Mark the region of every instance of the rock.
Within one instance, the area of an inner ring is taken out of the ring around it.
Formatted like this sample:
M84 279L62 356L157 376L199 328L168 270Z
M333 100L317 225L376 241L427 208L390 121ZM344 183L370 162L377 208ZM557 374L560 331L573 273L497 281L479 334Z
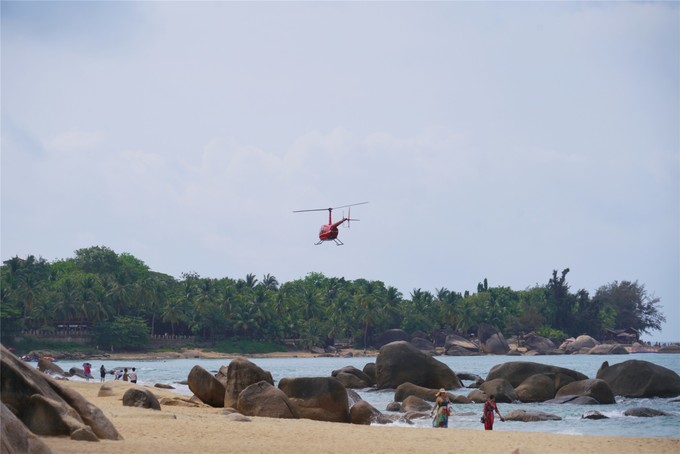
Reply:
M108 384L102 384L98 392L98 397L110 397L115 395L112 385Z
M415 337L410 340L411 344L419 350L431 356L435 355L435 348L432 342L426 339L419 337Z
M584 419L590 419L594 420L605 419L609 419L608 417L597 411L591 411L584 413L581 418Z
M624 411L624 416L643 417L669 416L672 416L672 414L663 411L645 407L634 407L636 408L631 408Z
M479 390L487 396L494 394L496 397L496 401L508 403L519 400L512 385L506 379L494 379L492 380L488 380L480 386Z
M402 412L408 412L412 411L421 412L429 411L432 409L432 405L425 401L424 399L411 395L411 396L406 397L402 403L401 408Z
M519 400L523 402L542 402L551 399L555 396L556 390L554 382L554 379L544 374L536 374L529 377L514 389Z
M462 387L462 385L453 371L446 365L420 351L408 342L398 341L386 345L381 348L376 359L376 381L378 389L395 388L404 383L409 382L424 387L436 389L442 388L447 389L456 389Z
M401 411L401 403L399 402L389 402L386 407L386 411L390 411L397 412Z
M546 401L543 403L550 404L563 404L586 405L601 405L596 399L586 396L564 395Z
M347 388L364 388L372 386L373 382L371 378L367 374L353 366L346 366L340 369L332 371L331 375L337 379Z
M74 421L89 426L94 434L100 439L118 440L122 438L111 422L100 409L90 403L81 395L75 391L62 385L51 377L27 365L4 347L0 345L0 367L2 371L2 377L0 391L0 397L2 401L13 414L26 425L28 420L33 419L31 401L60 420L51 421L53 425L71 428L68 434L79 427ZM73 417L74 411L78 418Z
M0 403L0 452L4 454L21 454L25 453L38 454L52 454L50 448L38 437L28 429L3 403Z
M536 410L523 410L514 410L504 415L504 419L508 421L533 422L540 421L561 420L562 418L556 415L551 414L544 412Z
M468 356L481 354L479 345L470 340L456 334L449 334L445 340L444 346L445 354L448 356Z
M363 372L369 377L371 381L370 382L373 386L376 382L376 365L373 361L369 363L365 364L363 368Z
M489 354L504 355L508 353L510 349L501 332L497 328L485 323L481 323L478 328L478 338L480 342L480 348L482 352Z
M581 335L571 342L565 342L560 348L564 347L565 352L569 354L580 353L583 351L588 352L592 348L600 343L590 336L586 335Z
M672 370L643 360L628 360L611 366L605 361L598 371L596 377L608 383L615 395L637 398L654 397L674 397L680 395L680 376Z
M466 381L472 381L474 386L470 386L470 385L467 387L473 387L477 388L485 381L479 375L463 372L459 372L455 374L457 375L457 376L461 382Z
M230 413L224 416L227 421L238 422L251 422L251 419L244 415L240 413Z
M528 350L534 351L539 354L544 355L552 353L556 348L555 344L549 339L538 335L534 333L528 333L524 338L524 347Z
M624 346L620 344L602 344L592 347L586 354L595 355L625 355L629 354L628 350Z
M298 378L285 378L281 379L278 386L298 409L300 417L319 421L342 422L349 422L349 414L348 397L344 386L336 379L332 377L302 377Z
M538 374L550 375L551 374L563 374L576 380L583 380L589 378L585 375L576 371L556 366L547 365L529 361L509 361L492 367L487 376L487 381L497 378L504 378L514 387L518 386L528 378L533 375ZM561 386L556 385L557 390Z
M160 410L161 408L160 404L156 396L148 389L138 386L134 386L125 392L122 399L124 406L146 408L156 410Z
M353 424L368 425L374 422L378 422L383 418L383 414L366 401L363 400L358 402L350 408L349 418L349 422Z
M210 406L201 402L194 401L187 399L176 397L164 397L159 400L160 406L178 406L195 408L204 407L210 407Z
M245 416L256 416L276 418L297 419L300 417L297 409L284 392L264 380L255 384L250 385L240 393L237 400L236 409Z
M556 397L565 396L582 396L591 397L596 400L601 404L614 404L615 400L614 395L609 385L604 380L596 379L586 379L569 383L557 391Z
M160 383L156 383L155 385L154 383L154 387L162 389L176 389L172 385Z
M348 405L351 410L351 407L360 401L363 400L359 394L355 391L352 389L346 389L348 398Z
M436 393L439 391L434 389L422 387L409 382L407 382L398 386L395 392L394 400L398 402L404 401L407 397L411 396L415 396L427 401L434 402L436 399ZM452 397L450 393L448 397Z
M271 373L266 371L247 359L242 357L236 357L229 364L226 373L226 385L223 397L223 406L228 407L235 406L240 393L249 386L261 381L265 381L273 386L274 382Z
M50 361L40 358L38 362L37 366L40 371L48 374L57 376L64 377L69 375L62 368L56 364Z
M72 367L69 370L69 375L72 376L76 376L83 379L87 379L82 368Z
M209 372L197 364L191 370L188 376L188 385L191 391L203 402L213 407L224 407L225 391L225 386Z

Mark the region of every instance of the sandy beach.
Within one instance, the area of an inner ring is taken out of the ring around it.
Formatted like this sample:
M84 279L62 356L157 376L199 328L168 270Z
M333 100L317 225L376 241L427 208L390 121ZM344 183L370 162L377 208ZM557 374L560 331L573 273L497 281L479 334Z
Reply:
M103 411L125 440L92 442L74 441L64 437L41 437L55 453L91 452L102 453L145 453L152 452L175 453L315 453L419 453L428 452L470 454L506 453L511 454L607 454L634 453L675 454L680 453L680 438L667 439L563 435L523 432L487 432L482 430L438 429L368 426L311 421L248 417L249 421L232 421L225 415L225 410L208 407L195 408L163 405L161 411L122 406L122 396L127 388L136 385L119 381L108 381L113 386L114 396L98 397L100 383L91 382L63 381L65 385L75 389ZM150 388L159 397L179 397L170 390Z

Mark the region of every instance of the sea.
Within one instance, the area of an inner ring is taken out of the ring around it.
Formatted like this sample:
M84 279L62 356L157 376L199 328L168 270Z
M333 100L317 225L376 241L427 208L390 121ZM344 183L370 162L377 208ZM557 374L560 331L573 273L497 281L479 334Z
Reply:
M504 415L515 409L537 410L559 416L562 420L537 422L496 421L494 431L539 432L561 434L638 437L680 438L680 396L673 398L628 398L616 395L616 403L605 405L586 405L531 403L498 403L499 409ZM626 355L566 355L521 357L513 356L436 356L435 359L449 366L454 372L475 374L485 378L494 365L510 361L526 361L558 366L578 371L593 379L604 360L611 365L634 359L647 361L671 369L680 375L680 354L638 353ZM93 376L98 383L100 365L104 365L107 370L120 367L137 368L138 384L152 386L159 383L172 385L177 393L189 396L193 394L185 383L191 370L196 364L213 373L230 363L230 358L216 359L193 358L189 359L146 360L91 360ZM376 356L361 357L298 357L276 358L248 358L254 363L271 373L276 386L283 377L319 377L330 376L333 371L350 365L362 370L367 363L376 362ZM483 430L480 420L482 404L453 405L448 428L457 428ZM393 401L394 390L377 390L368 388L355 390L365 400L385 414L394 414L386 410L387 405ZM646 417L630 417L624 415L625 410L636 407L646 407L669 412L672 416ZM404 422L396 422L388 425L416 429L431 428L431 419L413 419L411 424ZM77 361L58 361L58 365L67 372L72 367L82 368L83 360ZM581 415L594 410L608 417L600 420L583 419ZM456 394L468 395L473 389L463 388L449 391ZM113 376L107 374L106 381L111 380Z

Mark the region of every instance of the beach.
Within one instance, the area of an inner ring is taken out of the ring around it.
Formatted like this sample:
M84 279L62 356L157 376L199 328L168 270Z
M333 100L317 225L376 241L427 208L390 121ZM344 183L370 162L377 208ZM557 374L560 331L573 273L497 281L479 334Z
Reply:
M91 442L73 441L65 437L41 437L55 453L89 452L106 453L139 453L152 452L175 453L310 453L417 453L428 452L470 454L504 453L511 454L618 454L625 452L664 454L677 454L680 450L680 438L642 438L547 434L541 433L473 430L449 428L445 429L369 426L311 421L248 417L249 421L232 421L225 413L225 409L208 407L198 408L164 405L160 411L122 406L122 396L126 389L136 385L120 381L107 381L113 388L113 396L97 397L101 384L97 382L63 381L61 383L77 391L102 410L125 440ZM181 397L169 390L150 387L159 399L165 397Z

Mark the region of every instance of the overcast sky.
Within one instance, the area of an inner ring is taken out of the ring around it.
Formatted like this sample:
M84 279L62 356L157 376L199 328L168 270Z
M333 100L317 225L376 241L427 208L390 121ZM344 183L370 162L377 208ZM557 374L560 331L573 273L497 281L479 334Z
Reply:
M246 2L2 2L1 45L1 259L34 254L50 261L72 257L77 249L98 245L133 254L154 270L178 277L188 271L215 278L273 275L282 283L316 272L348 279L380 280L409 296L412 289L474 291L481 280L518 290L547 283L553 270L567 269L572 292L626 280L643 283L650 295L660 298L668 322L650 340L680 341L680 20L678 3L564 2L489 3L449 2ZM369 200L351 211L360 221L341 231L342 248L330 243L314 246L325 212L292 214L293 210L339 206Z

